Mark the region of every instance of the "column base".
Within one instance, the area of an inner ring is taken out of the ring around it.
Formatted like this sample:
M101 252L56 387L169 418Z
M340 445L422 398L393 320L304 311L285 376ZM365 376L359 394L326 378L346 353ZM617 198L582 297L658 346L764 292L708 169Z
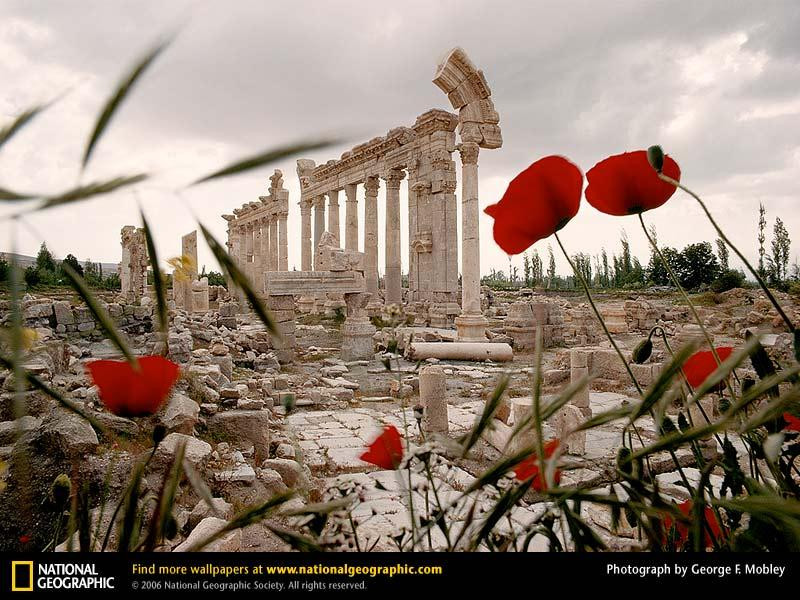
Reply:
M457 331L457 339L460 341L475 342L486 341L486 329L488 325L488 320L482 315L479 314L475 315L463 314L455 318L455 323Z

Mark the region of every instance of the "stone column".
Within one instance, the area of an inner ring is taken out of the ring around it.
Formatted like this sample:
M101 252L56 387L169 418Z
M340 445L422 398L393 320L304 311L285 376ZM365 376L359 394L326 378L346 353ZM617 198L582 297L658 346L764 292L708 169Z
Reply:
M314 232L313 230L314 240L313 252L315 256L320 238L325 230L325 196L318 196L313 199L314 213ZM316 264L314 264L313 269L316 270Z
M278 222L277 216L273 214L269 218L268 222L269 234L269 271L275 271L279 270L279 245Z
M359 244L358 241L358 211L357 188L357 184L349 184L345 186L346 204L345 229L345 248L348 250L358 251Z
M245 273L252 284L254 270L253 268L254 246L254 225L252 221L245 224Z
M339 209L338 190L335 190L328 192L329 201L328 212L328 230L332 235L336 243L337 248L341 246L340 241Z
M480 299L480 260L478 182L478 161L479 145L473 142L466 142L457 146L461 156L462 166L462 297L461 315L455 319L459 339L467 341L485 341L485 332L488 322L481 312Z
M268 239L265 239L269 232L262 227L262 219L258 217L254 223L254 240L253 263L252 267L253 273L252 284L258 292L263 291L263 272L266 267L266 257L265 248L268 243Z
M420 371L419 378L420 402L424 409L422 425L423 429L426 433L442 433L447 434L449 429L448 410L446 391L446 376L443 368L437 365L424 366Z
M287 222L288 212L280 212L278 215L278 233L279 237L278 248L278 271L288 271L288 233Z
M386 216L385 223L386 227L385 268L385 304L402 304L402 282L400 224L400 198L399 193L400 183L406 174L400 169L392 169L385 176L387 189L386 196Z
M311 271L312 269L311 210L311 200L307 198L303 198L299 203L301 211L301 271Z
M364 236L365 274L366 292L371 294L370 305L379 304L378 287L378 223L377 198L379 187L378 177L370 176L365 180L365 213Z

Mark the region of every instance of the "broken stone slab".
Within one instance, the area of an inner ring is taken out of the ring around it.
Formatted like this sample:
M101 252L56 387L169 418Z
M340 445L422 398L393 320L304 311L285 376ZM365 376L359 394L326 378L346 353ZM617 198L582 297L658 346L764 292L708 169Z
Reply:
M159 418L161 424L165 426L168 432L174 432L186 434L191 434L198 421L200 409L199 405L193 400L181 393L174 393L168 404Z
M285 485L290 488L295 487L298 483L302 483L306 480L301 465L295 460L284 458L266 459L261 465L263 469L273 470L279 473Z
M256 474L253 468L248 463L242 463L230 469L220 471L215 473L215 478L218 482L241 483L250 484L254 482L256 478Z
M99 443L96 433L90 424L85 419L74 413L62 408L56 408L43 420L38 435L37 445L46 452L59 452L62 456L79 458L91 453L96 449Z
M234 513L233 506L222 498L212 498L212 507L204 500L199 501L188 516L188 525L191 529L195 527L204 519L211 516L227 520L232 518Z
M193 529L191 533L184 542L176 547L172 552L187 552L196 544L219 532L224 527L228 524L226 520L212 516L204 519ZM241 550L242 542L242 533L241 529L237 529L226 534L220 538L212 542L200 550L202 552L237 552Z
M199 465L211 455L212 449L211 445L204 441L188 435L179 433L169 433L159 445L151 462L155 470L160 470L169 465L174 455L178 448L179 444L184 443L186 444L184 459L190 464L195 467Z
M508 344L487 342L415 342L410 344L407 353L409 360L424 360L428 358L436 358L442 360L456 360L477 361L490 360L498 362L507 362L513 360L513 350Z
M38 418L29 415L25 415L16 420L0 422L0 446L13 444L17 437L34 430L41 424L42 420Z
M218 413L208 420L208 427L211 435L229 442L235 446L241 446L244 441L252 444L256 452L257 458L269 457L270 434L269 411L257 410L230 410Z

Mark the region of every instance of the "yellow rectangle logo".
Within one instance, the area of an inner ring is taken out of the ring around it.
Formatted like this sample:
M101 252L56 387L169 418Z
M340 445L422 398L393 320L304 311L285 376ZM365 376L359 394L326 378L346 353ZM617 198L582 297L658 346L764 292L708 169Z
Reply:
M33 591L33 583L34 579L33 568L33 561L12 561L11 565L12 573L12 582L11 591L18 592ZM19 577L20 582L18 585L18 573L20 573L21 577ZM27 567L27 578L24 569L24 568Z

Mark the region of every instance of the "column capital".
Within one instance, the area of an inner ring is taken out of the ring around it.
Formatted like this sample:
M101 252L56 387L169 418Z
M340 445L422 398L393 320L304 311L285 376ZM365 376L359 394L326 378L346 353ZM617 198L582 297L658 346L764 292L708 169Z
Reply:
M313 204L315 209L324 209L325 205L325 195L320 195L313 198Z
M474 142L463 142L458 145L457 148L460 154L462 163L470 165L477 164L479 152L479 145Z
M388 169L382 178L386 181L387 189L399 189L400 183L405 176L405 172L400 169Z
M327 191L327 195L329 200L329 205L332 206L338 206L338 197L339 191L338 189L336 190L332 190L328 192Z
M309 214L311 210L312 204L312 198L302 198L298 204L300 205L301 213L305 214Z
M366 196L376 197L378 193L380 183L379 182L379 178L376 176L367 177L364 183Z

